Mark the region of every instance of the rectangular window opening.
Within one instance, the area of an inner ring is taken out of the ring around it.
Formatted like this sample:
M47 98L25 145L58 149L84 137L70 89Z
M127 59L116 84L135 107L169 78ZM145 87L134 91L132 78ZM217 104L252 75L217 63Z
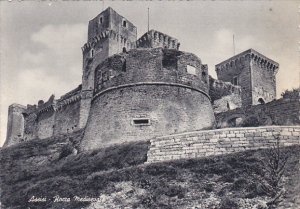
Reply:
M136 125L150 125L150 120L146 118L141 118L139 119L133 119L133 124Z
M234 85L238 85L238 77L233 77L233 81L232 84Z
M187 66L187 73L194 75L197 75L196 70L196 68L192 66L188 65Z

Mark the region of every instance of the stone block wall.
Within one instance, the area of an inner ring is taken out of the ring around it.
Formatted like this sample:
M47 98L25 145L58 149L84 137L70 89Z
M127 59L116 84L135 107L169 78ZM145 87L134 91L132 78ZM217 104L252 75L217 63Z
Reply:
M56 111L55 116L55 123L53 127L54 129L54 135L63 134L74 132L74 131L79 129L80 108L80 100L75 101L71 102L67 105L62 106L59 110Z
M255 105L260 103L259 99L264 101L269 102L276 98L276 80L275 76L278 70L279 64L276 62L266 57L253 49L249 49L224 61L216 66L216 70L218 79L223 81L235 83L235 85L241 86L242 92L242 102L243 106Z
M47 138L53 136L54 131L55 119L55 112L53 108L52 108L48 111L43 112L37 115L37 137L43 139L43 138Z
M217 100L215 100L213 101L213 105L214 113L227 112L225 111L232 110L237 108L241 108L242 104L242 102L240 94L232 94L223 97Z
M150 30L150 31L141 36L136 42L137 48L155 48L159 47L171 49L179 49L179 45L180 45L177 39L165 34L158 31L152 30Z
M252 63L252 103L253 105L260 104L259 99L261 99L266 103L276 99L276 80L275 73L272 68L271 70L265 65L260 62L253 59Z
M216 70L218 79L227 82L232 82L233 84L233 78L236 77L237 79L237 85L241 86L242 105L245 106L252 104L252 96L251 91L252 93L251 78L251 66L250 62L251 58L250 54L246 53L241 53L240 55L236 55L237 59L235 60L232 58L221 63L217 65L216 66Z
M268 126L270 127L248 128L236 128L216 130L204 131L190 132L159 137L150 140L151 144L150 149L148 152L148 158L147 162L150 163L170 160L194 158L201 157L226 154L248 150L254 149L267 148L271 147L276 141L278 136L282 146L300 145L300 126Z
M224 81L215 79L210 76L209 77L209 94L211 98L212 101L218 100L225 96L231 95L234 94L239 95L240 98L241 96L241 88L240 86L236 86L229 82Z
M90 90L94 89L94 76L95 68L103 61L110 56L122 52L124 48L128 50L136 48L137 33L137 29L132 23L112 9L109 7L97 16L93 19L89 21L88 34L88 40L86 44L82 47L83 59L83 78L82 80L83 90Z
M209 90L208 71L207 66L201 64L201 60L196 56L192 54L172 49L154 48L155 49L134 49L128 52L112 56L105 60L96 68L95 75L95 89L83 141L83 149L93 149L113 143L119 143L127 141L149 139L155 136L159 136L172 133L213 128L214 124L214 116L211 103L208 94Z
M216 118L216 122L217 128L236 127L235 119L239 119L243 121L240 124L240 126L255 126L278 125L300 125L300 94L293 97L282 98L262 105L256 105L248 107L244 107L231 110L215 114Z
M27 107L17 104L13 104L9 106L8 113L7 131L7 135L6 140L4 144L4 146L8 146L12 144L20 142L21 138L22 139L24 132L24 120L23 113L26 108Z
M82 150L94 149L112 144L138 140L143 140L152 138L158 136L179 132L206 129L211 129L214 124L214 116L209 98L200 92L184 87L169 85L149 84L145 83L140 85L136 84L112 89L97 96L93 101L82 144ZM148 120L147 124L135 124L135 120Z
M81 84L78 87L62 96L57 100L54 99L54 95L53 94L47 102L40 101L38 106L34 105L27 105L27 107L15 104L11 105L9 109L9 116L7 138L4 146L9 146L21 142L31 140L37 138L44 139L50 137L74 132L85 127L89 112L92 95L92 91L81 91Z
M155 48L153 49L134 49L126 53L119 54L108 58L97 66L95 72L95 92L97 93L109 88L130 83L147 82L154 82L177 83L189 86L203 91L208 94L209 85L208 76L208 71L204 64L202 65L201 60L193 54L170 49ZM187 66L195 67L195 73L193 74L188 73Z

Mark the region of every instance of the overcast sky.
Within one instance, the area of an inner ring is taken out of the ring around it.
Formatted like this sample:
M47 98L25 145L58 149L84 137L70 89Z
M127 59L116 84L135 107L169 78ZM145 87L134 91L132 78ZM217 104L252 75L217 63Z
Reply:
M53 93L57 98L81 84L82 66L81 48L86 41L88 21L93 18L105 8L110 6L137 26L138 32L138 37L145 33L147 29L147 7L150 7L150 29L155 29L177 38L181 44L180 50L191 52L199 56L204 64L208 64L210 74L215 77L214 66L233 55L233 49L232 36L235 35L236 54L251 48L278 62L280 67L277 77L277 92L279 96L283 90L299 87L299 56L298 52L299 42L299 1L293 1L194 1L106 1L74 2L36 1L24 2L20 1L0 2L0 70L1 74L0 142L0 147L4 142L6 136L7 114L8 106L13 103L25 104L36 104L39 99L47 100Z

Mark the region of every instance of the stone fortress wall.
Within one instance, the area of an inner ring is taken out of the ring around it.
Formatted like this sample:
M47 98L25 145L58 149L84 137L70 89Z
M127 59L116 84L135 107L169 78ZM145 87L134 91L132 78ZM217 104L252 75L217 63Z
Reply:
M214 124L214 113L210 102L208 80L208 74L206 65L202 65L201 60L193 54L171 49L153 48L155 49L135 49L123 54L116 55L107 59L96 68L95 75L95 89L90 112L90 116L88 120L82 145L83 149L90 149L112 143L128 141L149 139L156 136L172 133L202 129L211 129Z
M159 137L151 140L150 139L151 145L147 155L147 162L150 163L170 160L185 159L209 156L226 154L248 150L267 148L272 147L279 139L280 146L300 145L300 126L264 126L266 127L234 128L229 128L216 130L189 132Z
M222 81L234 83L232 84L236 85L241 86L242 92L241 97L243 106L255 105L260 103L259 98L266 103L276 99L276 77L275 77L279 67L278 63L252 49L249 49L222 62L216 65L216 71L218 79Z
M216 120L216 128L236 127L247 126L245 127L254 126L287 125L300 125L300 90L298 94L291 97L283 98L269 102L269 103L250 106L246 107L242 107L217 113L215 114Z
M80 129L85 130L82 146L83 150L96 148L126 141L151 139L153 143L165 135L176 134L218 128L234 127L238 128L230 131L236 134L244 130L237 127L246 126L293 125L300 125L300 95L298 90L292 97L284 97L276 101L276 74L280 65L251 48L216 65L217 79L208 76L208 68L198 57L191 53L179 51L180 44L177 39L155 30L149 30L137 40L137 28L129 21L111 8L107 8L89 22L87 43L82 47L83 61L82 84L58 99L51 96L47 102L39 101L37 105L31 105L23 106L15 103L9 107L6 146L35 138L42 139L63 134L71 133ZM209 132L218 135L221 130L214 130ZM297 133L297 129L289 129ZM291 133L293 137L300 137ZM219 135L221 139L225 134Z
M38 105L27 105L27 107L15 104L10 106L9 111L9 116L7 136L11 136L8 141L7 139L5 145L6 146L20 142L27 141L36 138L42 139L61 134L71 133L80 129L83 128L80 124L80 119L87 117L84 115L80 115L80 108L82 95L81 94L81 86L73 90L56 100L54 98L53 94L46 103L40 100Z

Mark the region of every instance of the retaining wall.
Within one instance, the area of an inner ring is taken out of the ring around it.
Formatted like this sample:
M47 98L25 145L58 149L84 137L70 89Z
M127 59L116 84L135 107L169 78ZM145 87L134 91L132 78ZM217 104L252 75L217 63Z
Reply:
M237 126L239 124L233 123L233 119L238 118L242 119L242 126L254 127L255 126L269 126L273 125L281 126L300 125L300 93L299 96L288 98L283 98L261 105L256 105L248 107L243 108L239 108L215 114L216 120L217 128L223 128ZM252 118L254 120L247 120Z
M286 146L298 144L300 146L300 126L265 126L267 127L243 128L233 128L204 131L189 132L181 134L177 134L159 137L150 140L151 144L150 149L148 152L148 163L171 160L201 157L215 155L227 154L242 151L254 149L267 148L276 142L278 135L281 145Z

